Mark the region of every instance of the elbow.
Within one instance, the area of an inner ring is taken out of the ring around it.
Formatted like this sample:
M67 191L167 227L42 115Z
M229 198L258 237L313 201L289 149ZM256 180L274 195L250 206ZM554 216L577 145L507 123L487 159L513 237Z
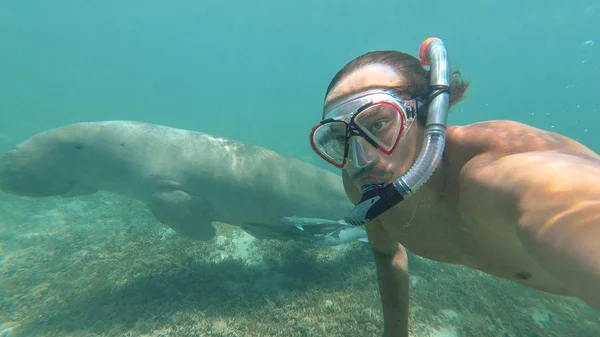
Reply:
M389 250L382 252L376 248L372 247L372 249L376 262L379 263L383 262L386 264L391 265L392 269L399 271L408 272L408 258L406 248L397 242L394 250Z
M405 247L400 244L399 243L396 252L393 257L392 261L392 265L394 269L401 270L407 273L408 273L408 259L407 252L405 248Z

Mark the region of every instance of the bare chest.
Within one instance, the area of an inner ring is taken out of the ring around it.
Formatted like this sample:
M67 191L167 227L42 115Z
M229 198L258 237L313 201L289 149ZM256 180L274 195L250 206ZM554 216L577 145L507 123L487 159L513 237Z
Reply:
M523 246L512 224L504 223L488 214L475 214L471 216L465 216L454 209L451 205L437 204L435 207L431 205L417 205L416 210L410 210L411 207L399 208L382 215L383 222L396 239L413 253L424 258L440 262L461 265L498 277L525 285L540 290L562 295L567 295L562 286L542 269L528 253Z

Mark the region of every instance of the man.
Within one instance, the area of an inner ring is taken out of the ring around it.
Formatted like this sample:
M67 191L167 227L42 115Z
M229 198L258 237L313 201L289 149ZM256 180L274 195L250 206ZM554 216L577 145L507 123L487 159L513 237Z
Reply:
M395 204L367 224L369 241L374 253L383 308L385 336L408 336L408 266L405 248L422 257L442 262L462 265L553 294L578 297L596 310L600 310L600 157L584 146L563 136L511 121L489 121L463 126L448 126L442 158L430 179L407 199ZM389 184L406 174L416 160L424 141L426 107L430 99L429 73L417 58L397 51L377 51L364 54L345 65L335 76L327 89L322 122L311 132L311 145L324 159L341 168L347 195L356 205L372 186ZM453 105L462 98L469 85L454 72L449 83L449 106Z

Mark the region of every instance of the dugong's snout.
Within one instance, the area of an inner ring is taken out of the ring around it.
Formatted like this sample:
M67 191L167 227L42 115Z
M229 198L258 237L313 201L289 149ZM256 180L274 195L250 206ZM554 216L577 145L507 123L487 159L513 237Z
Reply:
M5 154L0 159L0 190L16 195L38 197L61 195L67 193L75 183L64 177L49 165L43 161L44 159L26 151L22 151L18 148L15 148Z

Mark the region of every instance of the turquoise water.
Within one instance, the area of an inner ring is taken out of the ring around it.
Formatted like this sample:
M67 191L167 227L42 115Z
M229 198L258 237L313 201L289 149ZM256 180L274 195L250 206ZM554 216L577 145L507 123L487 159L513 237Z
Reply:
M195 130L260 145L335 172L312 152L307 139L310 128L319 120L325 89L337 70L357 55L376 49L396 49L415 54L424 38L436 35L445 41L452 65L473 83L466 99L450 113L449 124L462 124L491 119L512 119L567 135L600 152L600 106L597 101L600 84L600 3L596 0L507 2L389 1L222 1L58 1L44 2L4 0L0 3L0 153L36 133L73 122L124 119L136 120ZM118 231L121 221L143 218L152 223L143 210L134 207L111 226L93 219L129 201L104 196L70 200L34 201L2 194L0 198L0 220L8 229L40 232L41 225L56 229L57 221L35 216L63 206L60 214ZM490 336L560 336L559 331L571 331L577 336L600 334L598 315L566 300L563 311L551 315L531 310L529 314L539 318L513 323L501 318L521 303L510 299L489 323ZM108 319L106 330L97 322L92 332L81 327L62 330L68 320L55 319L53 329L31 335L84 335L125 335L112 329L121 321ZM287 320L279 322L290 330L277 334L278 318L262 335L336 335L335 329L310 331L311 327L335 322L339 317L330 312L331 319L306 324L305 330L290 328ZM46 290L51 293L60 287L51 269L45 277L32 273L17 280L30 282L30 287L7 282L1 286L12 296L45 283L38 280L52 279ZM507 286L514 296L541 296L536 305L555 303L554 310L561 310L560 300L485 279L499 289ZM3 262L24 246L3 240ZM246 311L239 309L212 322L216 326L227 320L243 320ZM15 271L29 267L25 258L5 271L5 279L16 280ZM0 321L20 322L24 316L8 313L9 306L3 306ZM363 295L373 300L365 305L379 315L376 288ZM92 292L113 283L108 280L89 284L81 293ZM96 228L86 245L99 245L103 234ZM374 330L357 330L356 336L377 335L378 319L374 319ZM302 292L291 286L289 301L302 300ZM358 328L364 312L349 314ZM28 307L40 306L44 299L29 299ZM73 261L49 257L53 262L68 265ZM80 203L90 203L89 214L78 208ZM254 335L261 329L239 332L237 336ZM375 287L370 269L365 271L371 286ZM452 299L476 304L477 298ZM316 294L307 303L322 303ZM324 318L328 312L315 311L313 315ZM189 332L172 332L171 335L194 335ZM132 323L128 333L138 336ZM212 335L235 333L220 331L205 334ZM488 295L487 302L493 302L496 295ZM471 308L462 315L476 315ZM424 315L421 322L433 323ZM134 260L135 249L127 252ZM181 326L170 321L162 325ZM285 310L299 312L298 306ZM362 287L351 288L355 295ZM78 233L87 237L81 226ZM77 241L59 241L70 245Z
M359 54L375 49L397 49L416 54L421 42L429 36L440 36L447 44L452 64L473 82L468 99L451 113L450 123L460 124L489 119L511 119L562 132L598 150L596 142L598 106L595 101L598 85L600 46L584 42L598 40L599 4L594 1L547 2L543 1L459 4L439 1L399 2L339 1L273 2L225 2L97 1L93 2L59 1L34 3L5 0L0 5L0 120L3 134L18 140L40 130L82 120L133 119L190 128L254 143L288 154L313 158L307 139L309 128L317 122L327 83L341 66Z

